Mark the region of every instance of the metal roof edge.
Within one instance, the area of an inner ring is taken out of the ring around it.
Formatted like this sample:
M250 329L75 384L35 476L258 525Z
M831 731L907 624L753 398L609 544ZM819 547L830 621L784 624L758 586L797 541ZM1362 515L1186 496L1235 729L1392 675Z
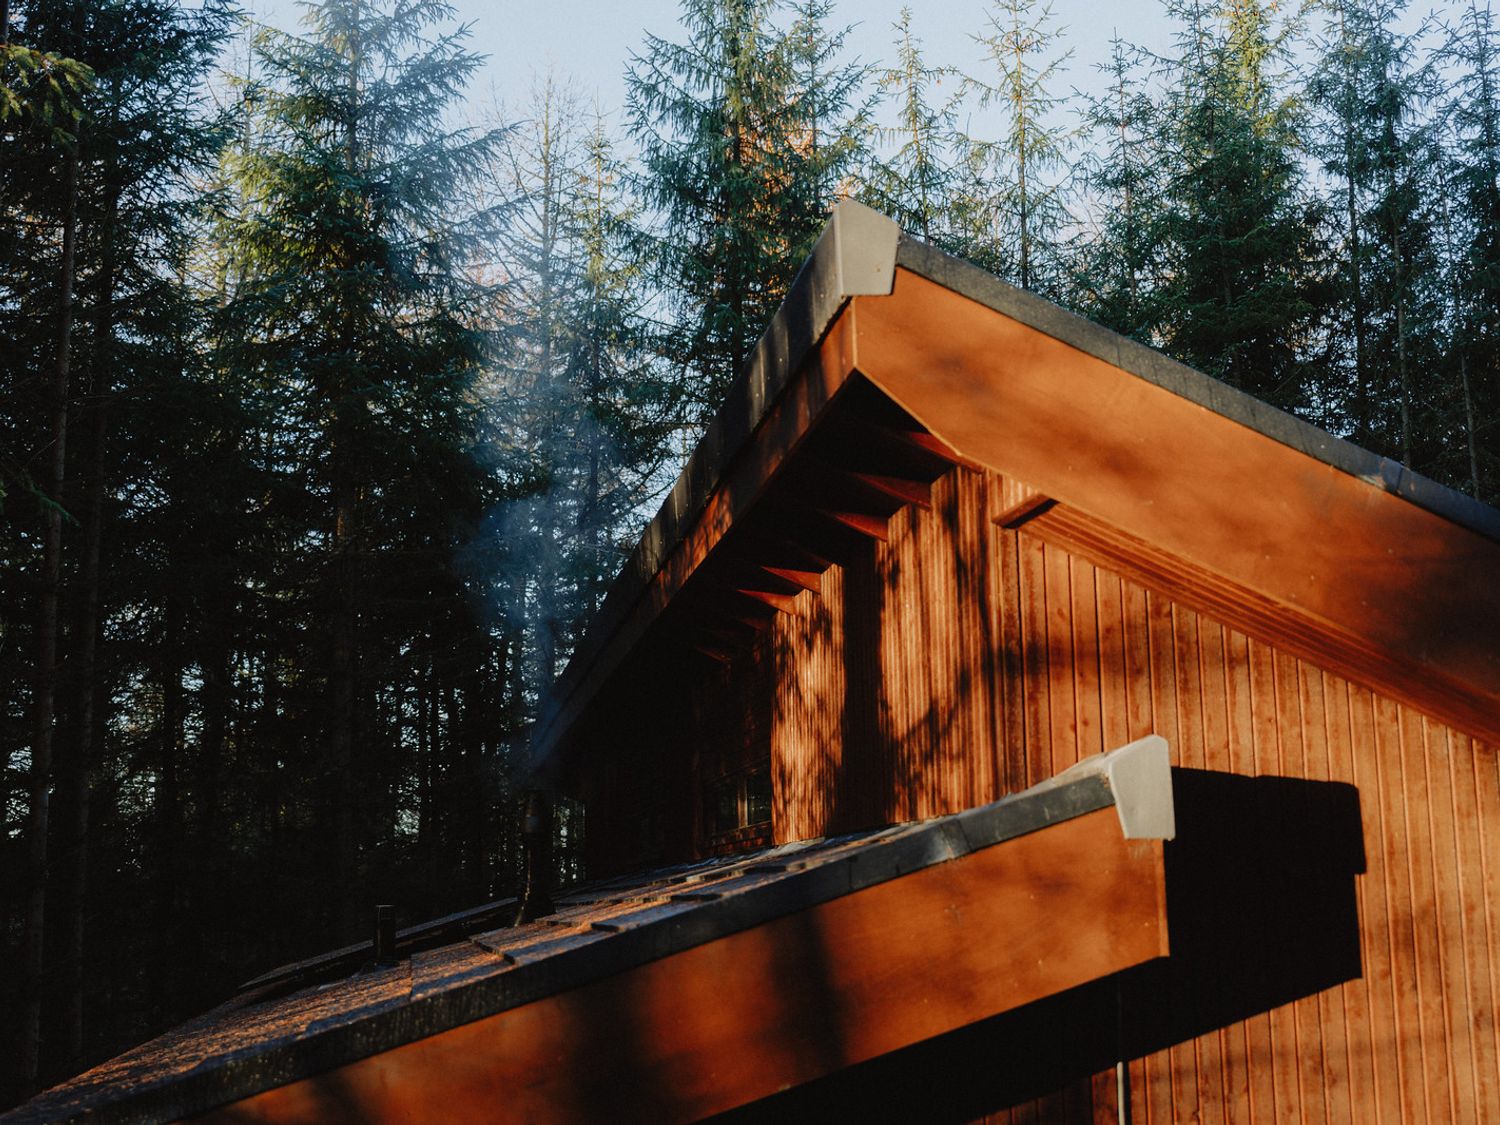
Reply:
M896 264L1030 327L1276 441L1490 539L1500 541L1500 510L1323 430L1226 383L1000 279L971 263L904 234L898 244Z

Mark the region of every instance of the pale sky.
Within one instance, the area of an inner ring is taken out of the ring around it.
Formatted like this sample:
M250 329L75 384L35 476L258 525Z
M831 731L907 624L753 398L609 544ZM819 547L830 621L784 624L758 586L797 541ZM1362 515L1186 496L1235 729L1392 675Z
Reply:
M551 70L559 81L573 86L585 105L596 100L608 119L619 126L625 98L624 72L633 53L643 50L646 32L677 43L686 38L678 23L679 0L452 0L457 22L471 25L470 48L488 59L468 90L468 101L478 110L500 104L508 121L526 115L535 84ZM984 77L984 58L972 35L988 28L986 16L995 6L987 0L835 0L830 27L850 26L844 59L889 66L895 59L892 27L904 5L912 8L913 31L922 44L929 65L947 65ZM1062 31L1058 52L1073 51L1049 85L1050 95L1065 100L1055 124L1063 128L1077 127L1081 104L1070 96L1075 89L1098 95L1108 86L1097 67L1108 59L1110 39L1117 33L1127 42L1158 53L1168 53L1177 26L1164 14L1162 0L1052 0L1052 26ZM296 0L241 0L254 19L295 32L301 9ZM970 106L960 124L972 137L999 138L1005 126L997 108L983 114ZM1416 0L1398 22L1407 30L1415 30L1430 9Z
M509 99L524 93L532 74L544 72L549 65L575 78L586 91L596 89L605 108L619 107L624 101L623 73L631 53L641 49L646 31L670 40L681 40L678 0L641 0L632 4L605 0L558 0L519 3L496 0L486 3L468 0L458 5L461 19L472 22L475 49L490 55L489 76ZM1113 29L1118 25L1124 37L1157 49L1166 47L1170 32L1157 0L1123 0L1119 3L1090 3L1085 0L1054 0L1054 23L1065 30L1065 43L1076 51L1057 92L1065 93L1070 86L1092 87L1092 64L1105 59ZM916 1L910 3L914 32L922 40L929 61L978 68L981 54L969 35L984 28L987 5L980 0ZM854 25L847 41L850 57L888 63L893 57L893 26L904 0L839 0L830 25Z
M507 105L524 106L533 82L552 67L560 78L571 78L585 98L597 97L605 112L619 111L625 96L623 73L632 53L642 50L646 31L676 42L684 37L676 19L681 8L677 0L456 0L457 19L472 25L471 49L490 58L470 91L473 100L489 100L490 88ZM1122 0L1116 3L1091 3L1086 0L1054 0L1054 25L1064 30L1063 50L1071 47L1075 53L1055 83L1054 94L1067 95L1074 86L1090 91L1101 88L1093 66L1107 58L1108 42L1116 28L1129 41L1160 51L1169 45L1171 28L1157 0ZM982 58L970 35L986 28L984 0L909 0L915 31L930 62L978 69ZM831 26L854 25L847 41L847 57L888 64L894 57L892 29L904 0L837 0ZM248 0L246 5L259 20L294 31L298 10L294 0Z

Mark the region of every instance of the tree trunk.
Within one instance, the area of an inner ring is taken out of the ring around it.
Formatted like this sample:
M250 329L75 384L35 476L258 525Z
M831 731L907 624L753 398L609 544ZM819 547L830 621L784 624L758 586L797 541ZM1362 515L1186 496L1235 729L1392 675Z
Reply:
M1412 396L1410 375L1407 358L1406 289L1407 279L1404 267L1403 248L1399 221L1393 213L1391 220L1391 240L1395 266L1396 305L1395 309L1397 358L1399 380L1402 464L1408 469L1412 468ZM1390 199L1395 199L1395 185L1392 181L1387 188Z
M1477 499L1482 499L1480 473L1477 449L1474 405L1466 354L1460 348L1460 370L1465 413L1465 425L1471 484L1471 494Z
M71 814L66 828L62 904L64 916L58 930L65 941L60 960L65 967L61 1019L63 1056L68 1074L76 1072L82 1065L84 994L85 907L88 863L88 833L92 781L97 753L96 707L103 695L96 659L100 617L100 572L107 421L107 397L95 393L90 430L89 483L84 512L84 548L78 583L79 601L76 622L76 670L70 678L76 691L75 738L62 784L67 790L66 806ZM107 376L96 370L95 384L107 383Z
M96 663L100 615L100 575L106 459L107 415L112 393L114 310L117 264L115 244L119 206L118 192L109 193L100 234L103 254L92 321L89 379L88 484L83 515L83 554L79 574L74 658L78 666L70 679L76 694L74 739L67 770L62 779L70 815L64 838L66 844L62 902L64 917L58 929L65 943L61 959L64 968L60 1023L66 1072L75 1073L82 1065L84 1018L84 955L90 800L96 748L96 704L103 696ZM110 130L118 128L118 112L111 114ZM113 91L110 105L119 106L118 90ZM109 183L115 180L115 167L109 167Z
M1366 343L1367 327L1362 272L1362 255L1356 181L1353 170L1355 143L1352 124L1346 121L1344 133L1346 193L1345 200L1350 243L1352 315L1355 345L1355 384L1358 401L1356 405L1355 433L1356 441L1369 442L1370 396L1366 358ZM1354 96L1352 89L1346 89L1346 106L1352 107Z
M183 932L180 922L183 823L179 768L184 737L183 636L184 607L180 595L169 591L166 601L158 673L162 703L157 742L157 764L153 806L156 857L155 936L164 948L175 948ZM180 982L163 978L153 982L153 1017L159 1019L174 1009L183 989ZM181 564L173 558L174 569Z
M329 748L333 765L333 785L330 796L333 803L335 878L341 886L352 886L356 853L354 805L360 790L352 767L355 681L356 563L354 556L356 489L343 468L335 491L334 578L335 583L330 676L330 715ZM336 921L342 928L349 929L357 921L357 904L342 894ZM349 455L339 448L334 456L345 458ZM348 445L347 437L339 445Z
M28 889L22 967L24 1005L21 1040L21 1082L27 1092L35 1089L39 1071L45 916L48 885L48 827L53 765L53 741L61 581L62 495L65 480L75 283L79 156L76 141L67 148L64 178L64 204L59 288L57 341L51 388L51 455L43 539L43 561L39 611L28 826Z
M356 853L354 805L360 797L352 763L355 715L356 639L358 604L356 586L360 581L356 551L359 540L359 488L354 469L357 443L353 418L359 401L358 376L346 370L336 384L331 473L334 499L333 560L335 589L331 639L329 748L333 764L334 877L341 887L352 886ZM348 115L345 134L346 162L351 179L358 179L362 163L358 112L361 102L362 41L358 32L350 39L347 78ZM353 930L360 913L351 893L340 894L335 921L342 929ZM345 367L353 363L359 332L351 325L341 341ZM354 6L356 25L360 15L358 2Z

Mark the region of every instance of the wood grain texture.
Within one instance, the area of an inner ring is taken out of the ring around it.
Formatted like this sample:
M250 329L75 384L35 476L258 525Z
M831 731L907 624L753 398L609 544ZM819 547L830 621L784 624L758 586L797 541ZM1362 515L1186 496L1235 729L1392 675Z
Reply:
M1128 532L1132 545L1121 542L1122 559L1144 551L1153 567L1169 560L1189 592L1215 596L1221 617L1269 631L1270 639L1343 671L1343 662L1391 695L1454 718L1487 737L1500 738L1500 655L1493 638L1500 621L1499 544L907 271L899 269L891 297L858 297L852 305L854 361L858 369L960 454L1036 488L1093 519Z
M205 1116L211 1121L691 1121L1164 955L1166 951L1161 842L1123 840L1114 808L1105 808L652 962L571 992L529 1004L244 1100Z
M883 788L893 814L922 808L944 811L1016 791L1104 747L1157 730L1170 740L1176 764L1240 774L1281 776L1354 785L1359 793L1366 872L1357 881L1361 978L1235 1023L1131 1064L1134 1121L1488 1121L1500 1102L1496 927L1500 924L1500 777L1494 746L1098 565L1043 535L1044 518L1011 531L991 524L986 542L958 541L940 525L949 496L989 513L1004 494L999 476L958 469L934 488L934 510L903 513L890 543L874 546L857 579L836 567L821 599L811 595L773 625L783 674L796 669L795 685L778 680L778 715L770 740L778 778L821 778L831 745L857 731L866 755L859 776L801 784L778 826L779 840L842 830L851 792L873 813ZM947 746L913 757L899 743L920 716L960 713L977 705L991 708L986 723L952 719ZM960 588L922 571L953 572L945 551L972 550L984 583ZM861 653L883 671L856 681L821 653ZM817 730L787 721L813 700L823 700ZM911 606L919 598L959 596L924 613ZM1032 1104L1013 1120L1037 1119L1043 1108ZM983 647L972 645L977 621L988 631ZM989 696L973 695L976 679L993 685Z
M760 639L723 674L760 683L766 720L745 730L674 715L661 770L674 777L722 738L741 743L711 752L735 757L769 751L776 785L773 832L778 843L959 810L1035 784L1088 755L1154 731L1170 741L1179 766L1346 784L1358 790L1366 870L1357 882L1360 979L1241 1019L1129 1064L1134 1121L1500 1121L1500 806L1500 644L1500 546L914 276L900 273L892 298L857 298L816 376L832 388L850 363L964 457L918 504L896 511L880 540L859 537L811 589L789 596ZM1047 1103L997 1109L1004 1120L1089 1119L1108 1084L1101 1074ZM664 582L684 581L740 512L747 491L717 507ZM796 414L785 437L805 432L812 415ZM773 457L745 478L774 476Z

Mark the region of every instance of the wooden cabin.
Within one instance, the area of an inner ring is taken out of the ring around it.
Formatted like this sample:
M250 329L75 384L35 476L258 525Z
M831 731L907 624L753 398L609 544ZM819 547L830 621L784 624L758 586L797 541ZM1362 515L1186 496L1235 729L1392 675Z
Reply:
M443 1120L989 1120L1009 1122L1500 1121L1500 514L924 246L866 208L843 204L562 677L535 739L539 768L586 809L589 885L559 897L556 915L506 926L504 903L406 932L392 964L371 968L357 949L267 975L224 1009L38 1099L19 1118L119 1109L145 1118Z

